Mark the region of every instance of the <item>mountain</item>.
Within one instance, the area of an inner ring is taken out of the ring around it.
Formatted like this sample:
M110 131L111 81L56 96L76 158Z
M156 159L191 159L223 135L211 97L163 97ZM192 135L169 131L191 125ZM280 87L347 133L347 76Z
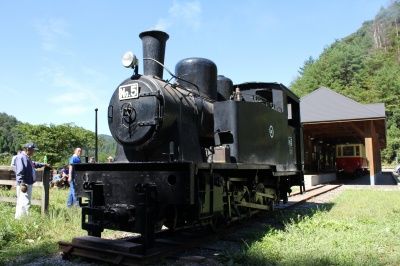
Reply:
M99 134L98 139L99 137L99 160L100 162L104 161L103 162L107 161L107 158L110 156L114 158L115 157L116 149L117 144L113 137L108 135L103 134Z
M400 1L394 1L387 7L381 9L372 21L366 21L355 33L336 41L325 49L317 59L309 57L300 69L298 78L294 80L290 86L291 90L300 96L303 96L322 86L328 87L337 92L362 103L376 103L381 102L385 103L387 119L387 147L382 152L382 157L385 162L389 163L393 161L397 155L397 151L400 147L400 107L399 103L400 87Z

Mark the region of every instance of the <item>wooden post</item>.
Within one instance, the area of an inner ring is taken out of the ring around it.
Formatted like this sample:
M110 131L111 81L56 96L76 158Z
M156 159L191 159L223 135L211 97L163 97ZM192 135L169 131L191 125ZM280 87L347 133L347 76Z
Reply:
M47 167L45 167L42 174L43 174L42 179L42 188L41 207L41 213L42 215L46 215L48 213L49 203L49 183L51 172L51 168Z
M378 144L377 134L376 134L374 125L373 121L368 121L366 127L365 142L366 154L367 160L368 158L370 173L370 185L375 185L376 174L377 174L380 168L378 165L378 161L379 161L377 157L378 152L377 149L379 149Z
M375 185L375 166L374 157L373 146L373 142L372 137L367 137L365 138L366 156L367 158L369 163L370 177L370 185Z

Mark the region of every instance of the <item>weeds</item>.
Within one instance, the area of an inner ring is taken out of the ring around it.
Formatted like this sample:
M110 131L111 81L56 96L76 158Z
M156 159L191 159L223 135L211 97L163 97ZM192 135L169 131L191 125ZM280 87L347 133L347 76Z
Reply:
M44 255L55 253L58 249L57 242L60 240L70 241L74 236L84 235L86 232L80 229L80 209L76 208L67 209L66 204L68 190L51 189L50 194L50 206L48 215L41 216L39 206L31 206L30 215L20 220L14 220L15 205L7 203L0 203L0 264L18 259L20 263L27 260ZM2 190L0 195L14 196L16 190ZM34 187L34 195L40 195L40 188Z
M398 203L400 199L400 193L393 191L358 190L356 191L346 191L335 201L331 209L322 209L303 215L291 214L281 216L284 220L284 227L269 231L264 235L253 241L240 258L236 258L237 262L256 265L398 265L400 261L400 230L398 230L398 222L400 218Z
M324 204L315 210L274 212L267 223L258 228L251 228L247 235L242 235L237 238L243 240L242 251L230 254L228 250L224 256L224 264L263 265L398 265L400 261L400 231L397 224L400 219L400 193L396 191L366 190L344 191L333 203ZM40 209L36 206L32 207L30 216L20 220L14 220L15 205L0 202L0 264L17 261L21 264L37 257L54 253L58 250L57 242L61 240L68 241L77 236L85 235L87 233L80 229L80 208L66 208L66 201L68 190L52 189L50 193L50 208L47 216L40 216ZM16 191L0 191L0 195L7 193L12 194Z

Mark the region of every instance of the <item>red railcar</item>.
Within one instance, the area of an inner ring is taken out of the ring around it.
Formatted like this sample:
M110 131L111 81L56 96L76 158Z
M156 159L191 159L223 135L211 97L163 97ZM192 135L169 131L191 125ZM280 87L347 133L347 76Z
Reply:
M336 165L337 173L341 175L343 174L360 176L368 171L368 162L366 157L365 148L364 144L343 144L336 146Z

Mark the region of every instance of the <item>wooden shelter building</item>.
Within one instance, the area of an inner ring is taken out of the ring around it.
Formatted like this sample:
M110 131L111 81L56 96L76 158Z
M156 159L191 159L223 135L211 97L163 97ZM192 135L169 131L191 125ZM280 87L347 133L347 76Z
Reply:
M383 103L369 104L362 104L324 87L322 87L303 97L300 101L301 119L303 127L304 147L304 167L306 173L317 173L335 171L335 147L339 144L356 143L365 145L367 161L369 165L371 185L375 184L375 175L381 172L381 151L386 145L386 124L385 107Z

